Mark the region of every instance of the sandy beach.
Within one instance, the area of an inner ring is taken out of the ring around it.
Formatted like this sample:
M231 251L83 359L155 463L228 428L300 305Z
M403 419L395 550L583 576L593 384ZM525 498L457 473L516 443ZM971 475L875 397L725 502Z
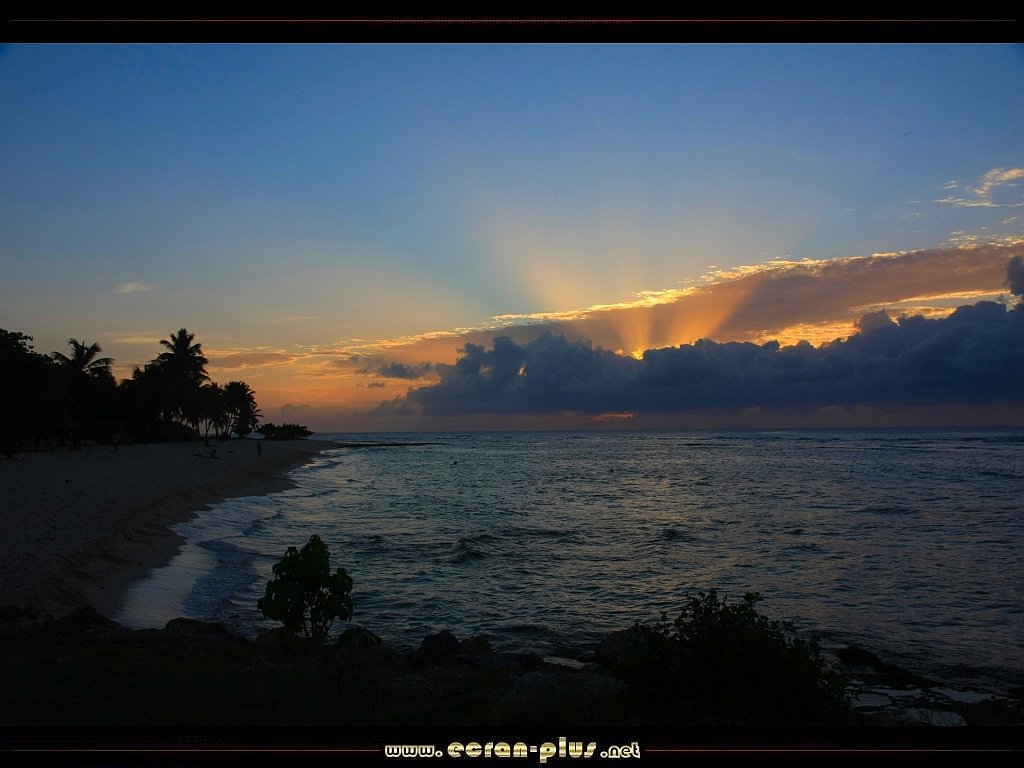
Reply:
M218 458L210 459L203 443L171 443L122 446L117 452L108 446L22 454L0 463L0 605L34 605L58 617L87 602L108 617L115 612L127 587L151 568L168 563L183 542L168 526L188 519L207 506L225 498L265 494L290 487L286 472L335 444L316 440L264 441L260 458L254 441L210 442Z

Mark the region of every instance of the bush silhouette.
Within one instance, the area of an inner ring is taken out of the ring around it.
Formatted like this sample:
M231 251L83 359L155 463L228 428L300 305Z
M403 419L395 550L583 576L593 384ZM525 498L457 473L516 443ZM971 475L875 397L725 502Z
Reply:
M324 643L335 619L349 620L355 607L349 595L353 582L344 569L338 568L332 575L329 562L330 552L318 536L313 535L300 551L293 547L288 548L285 555L272 569L275 578L267 584L265 596L258 601L257 607L265 617L282 622L286 629L295 633L302 632L318 647Z
M757 593L746 593L742 602L729 603L714 590L689 598L677 617L670 621L665 613L659 623L635 625L633 652L620 661L617 670L662 718L689 724L746 725L829 724L846 722L851 708L844 678L825 664L816 641L795 637L791 623L768 620L754 609L761 596Z

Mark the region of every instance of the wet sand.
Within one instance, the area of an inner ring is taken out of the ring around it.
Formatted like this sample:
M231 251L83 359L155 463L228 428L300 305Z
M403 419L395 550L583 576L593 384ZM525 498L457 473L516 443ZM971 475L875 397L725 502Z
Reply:
M107 617L115 613L128 586L150 569L170 562L184 541L168 526L192 518L197 512L225 498L266 494L291 487L286 471L303 464L323 450L338 446L327 441L263 441L262 457L257 456L255 441L212 442L209 449L201 443L172 443L122 446L117 452L105 445L73 450L17 454L16 460L0 460L0 605L33 605L58 617L87 602ZM212 447L218 458L207 458Z

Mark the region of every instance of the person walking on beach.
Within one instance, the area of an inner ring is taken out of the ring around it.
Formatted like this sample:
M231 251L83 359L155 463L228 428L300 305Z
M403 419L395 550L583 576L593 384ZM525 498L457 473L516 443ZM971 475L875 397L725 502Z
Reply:
M258 440L256 444L257 444L257 454L258 458L261 458L262 454L262 441Z

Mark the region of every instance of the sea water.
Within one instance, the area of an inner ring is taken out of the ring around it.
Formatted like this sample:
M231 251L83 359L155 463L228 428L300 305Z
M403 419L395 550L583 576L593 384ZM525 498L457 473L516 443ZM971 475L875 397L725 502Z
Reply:
M226 500L177 527L187 543L178 558L133 587L117 620L133 626L160 626L174 615L219 621L250 635L277 625L262 618L255 606L284 551L318 534L330 549L333 567L344 567L354 581L355 620L397 647L415 647L425 635L447 628L460 637L483 634L497 650L567 655L584 652L610 632L676 612L688 596L713 589L737 601L748 591L762 594L759 610L770 618L793 621L801 635L819 637L826 648L856 643L913 669L949 680L1024 682L1024 429L854 430L315 435L319 439L412 444L331 449L289 474L296 487L267 496Z

